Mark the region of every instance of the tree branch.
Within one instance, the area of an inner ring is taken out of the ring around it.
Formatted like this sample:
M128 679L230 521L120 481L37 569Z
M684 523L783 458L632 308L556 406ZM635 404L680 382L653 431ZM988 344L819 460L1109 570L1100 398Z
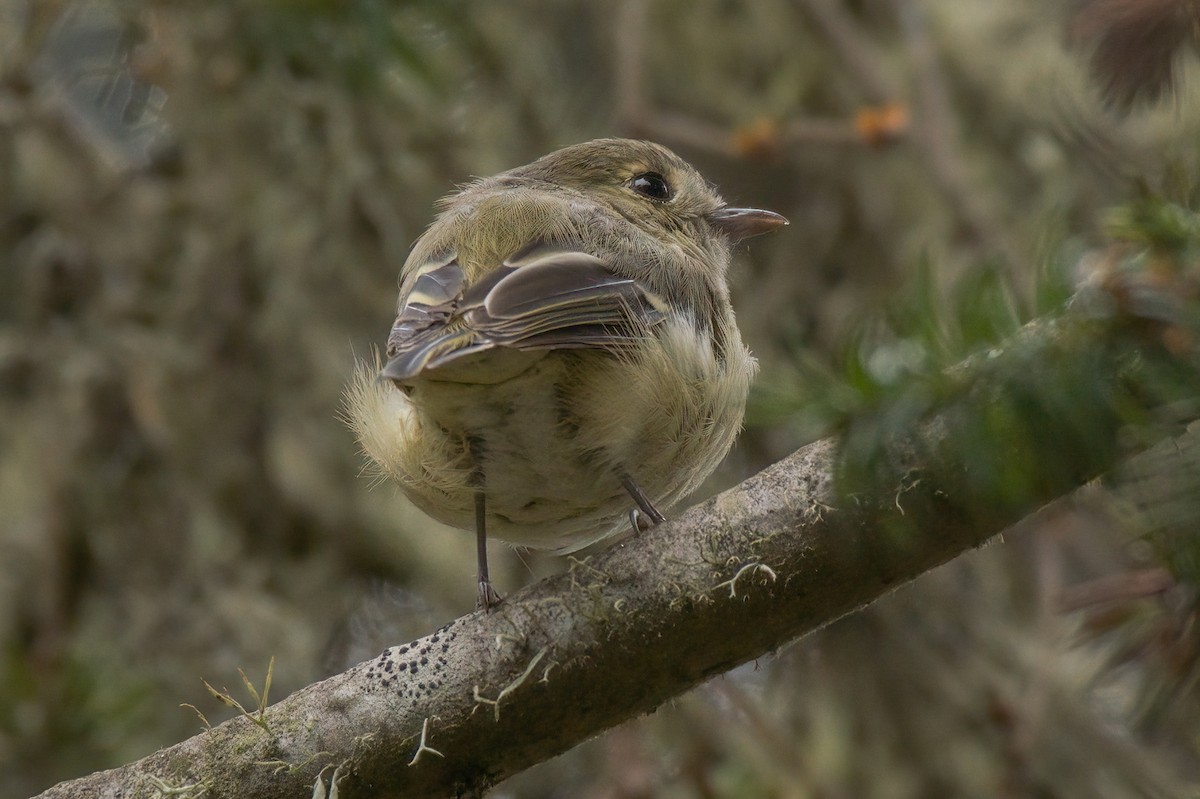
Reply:
M1158 345L1156 329L1116 314L1070 313L1025 327L1007 346L956 368L938 392L937 410L905 436L850 460L864 429L849 427L841 440L821 440L656 529L590 558L572 561L568 571L517 592L493 612L468 615L429 635L296 693L266 710L263 726L243 716L126 766L57 785L42 797L238 796L247 798L308 795L320 773L327 781L337 768L340 789L355 797L438 796L474 793L670 699L714 675L767 653L858 608L990 537L1116 464L1124 451L1116 443L1132 404L1161 408L1168 399L1152 383L1147 363L1177 360ZM1012 397L1028 411L1019 424L981 425L978 419L1000 417ZM988 471L1021 463L1021 491L989 477ZM1196 396L1194 373L1172 385L1180 396Z

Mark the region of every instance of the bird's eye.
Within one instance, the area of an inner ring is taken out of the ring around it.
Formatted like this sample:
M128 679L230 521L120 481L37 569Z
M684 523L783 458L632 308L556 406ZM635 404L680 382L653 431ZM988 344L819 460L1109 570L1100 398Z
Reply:
M661 174L654 172L646 172L633 177L628 184L632 190L650 199L661 201L671 200L672 190Z

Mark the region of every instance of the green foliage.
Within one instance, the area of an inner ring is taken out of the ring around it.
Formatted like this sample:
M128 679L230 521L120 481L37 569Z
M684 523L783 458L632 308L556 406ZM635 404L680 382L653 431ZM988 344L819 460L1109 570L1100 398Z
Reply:
M359 92L378 90L380 82L398 73L423 85L428 92L441 93L446 90L444 76L436 69L431 56L428 32L418 13L431 2L396 3L378 0L274 0L270 3L240 4L239 12L247 23L244 38L248 60L275 60L297 77L320 80L333 77L342 81L348 90Z
M837 357L831 360L815 352L794 347L792 363L763 377L751 410L751 424L792 423L808 437L846 429L856 420L878 429L853 433L874 440L912 429L911 425L939 406L955 388L955 381L945 373L948 369L984 348L994 346L1015 332L1030 316L1018 311L1010 282L1002 268L986 263L967 271L947 293L942 287L936 265L927 256L916 263L911 277L877 316L868 316L846 335ZM1048 270L1046 287L1039 289L1039 296L1062 294L1057 272Z
M41 779L51 781L72 777L80 768L99 769L116 759L128 758L137 751L129 742L143 740L145 733L153 730L157 713L154 688L135 671L117 669L105 658L91 655L50 662L31 649L10 641L0 652L0 747L25 769L38 773Z
M1148 254L1155 256L1165 256L1194 263L1198 257L1197 253L1200 246L1200 219L1194 211L1173 203L1160 196L1150 195L1140 200L1114 209L1107 214L1105 221L1106 232L1111 238L1144 246Z

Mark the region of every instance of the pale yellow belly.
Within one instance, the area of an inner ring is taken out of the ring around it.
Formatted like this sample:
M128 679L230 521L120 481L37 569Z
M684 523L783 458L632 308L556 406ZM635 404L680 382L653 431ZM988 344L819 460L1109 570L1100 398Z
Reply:
M594 350L548 351L519 374L501 382L481 384L460 381L469 371L457 370L454 382L427 378L414 383L408 396L389 382L360 386L353 410L364 446L418 507L440 521L468 530L475 527L474 495L481 489L486 497L489 536L535 548L574 549L627 527L627 512L634 505L620 482L622 473L631 477L660 509L666 511L708 475L726 453L740 426L754 361L739 347L734 353L742 359L722 367L682 329L651 341L636 359L620 359Z

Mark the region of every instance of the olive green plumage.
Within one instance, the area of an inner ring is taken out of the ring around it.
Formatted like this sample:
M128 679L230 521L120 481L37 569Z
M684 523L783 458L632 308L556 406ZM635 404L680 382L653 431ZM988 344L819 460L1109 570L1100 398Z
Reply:
M450 525L485 532L518 545L571 551L625 527L636 502L643 523L662 519L653 506L670 507L695 488L720 462L737 436L756 363L740 340L725 280L733 241L783 225L783 218L766 211L728 208L699 173L666 148L647 142L606 138L559 150L533 163L469 185L441 202L442 213L415 245L401 272L398 315L388 340L388 362L382 369L362 367L349 393L350 419L365 450L421 510ZM481 559L481 605L496 602Z

